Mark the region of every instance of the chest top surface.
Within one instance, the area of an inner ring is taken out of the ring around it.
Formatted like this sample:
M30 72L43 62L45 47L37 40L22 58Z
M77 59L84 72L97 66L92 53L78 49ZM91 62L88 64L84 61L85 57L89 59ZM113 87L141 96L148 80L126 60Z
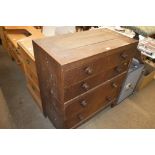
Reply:
M63 65L77 61L86 58L102 53L106 53L111 50L125 46L130 44L137 43L137 41L133 39L129 38L118 33L110 30L108 29L97 29L83 32L79 32L71 34L67 34L59 36L52 37L48 37L40 39L34 40L35 45L36 44L45 51L52 57L61 65Z

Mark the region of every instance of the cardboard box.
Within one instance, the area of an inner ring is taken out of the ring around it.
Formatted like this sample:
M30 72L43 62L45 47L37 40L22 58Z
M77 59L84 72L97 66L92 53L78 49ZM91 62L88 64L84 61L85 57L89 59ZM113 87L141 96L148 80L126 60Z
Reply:
M137 88L135 89L140 90L143 88L144 88L151 82L155 79L155 68L149 65L150 64L145 64L145 67L144 72L143 72L141 77L137 85Z

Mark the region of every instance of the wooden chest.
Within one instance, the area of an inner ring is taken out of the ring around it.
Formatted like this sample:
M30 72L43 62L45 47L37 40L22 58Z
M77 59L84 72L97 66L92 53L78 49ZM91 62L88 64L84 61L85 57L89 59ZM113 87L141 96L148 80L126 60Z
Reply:
M134 40L112 31L107 29L98 29L96 30L81 32L53 37L49 37L33 41L34 51L36 62L37 71L39 82L42 101L44 112L50 119L52 121L56 128L74 128L76 127L101 110L110 105L115 105L117 99L123 82L126 76L129 64L131 60L134 56L137 51L136 47L138 42Z
M22 69L22 71L24 71L27 82L27 85L28 89L35 100L37 104L41 110L42 112L42 105L40 95L40 90L38 84L38 79L36 71L35 60L33 50L32 39L41 38L45 36L38 30L32 26L2 26L0 29L3 46L8 52L9 54L16 62Z
M21 68L24 72L24 66L22 57L22 53L19 49L18 45L18 41L23 40L27 38L31 39L32 38L35 36L36 37L40 37L40 35L41 33L33 27L31 26L3 26L1 29L2 37L3 47L7 50L9 54L16 62Z
M40 91L38 81L38 76L37 76L35 60L34 55L32 43L32 39L31 38L27 38L27 39L20 40L18 43L19 47L18 45L18 51L21 53L23 65L24 66L25 76L27 81L27 85L28 89L35 100L41 111L43 111L42 106L40 94ZM42 35L38 36L34 36L33 38L40 38L44 36Z

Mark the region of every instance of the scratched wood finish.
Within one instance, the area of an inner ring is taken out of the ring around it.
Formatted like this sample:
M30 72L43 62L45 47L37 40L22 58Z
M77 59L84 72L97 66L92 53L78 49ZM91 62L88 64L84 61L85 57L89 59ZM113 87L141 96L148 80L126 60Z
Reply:
M113 32L107 29L100 29L89 31L76 33L53 37L49 37L41 39L33 40L34 53L36 61L37 74L39 80L39 84L44 113L52 121L56 128L72 128L76 127L87 120L102 109L110 105L115 105L117 99L123 82L126 76L127 71L132 58L135 56L136 52L137 41Z
M127 70L129 62L129 61L124 64L120 65L119 65L111 69L106 69L102 71L104 72L101 72L98 74L94 76L83 80L69 87L65 88L64 93L64 100L65 102L73 98L90 90L96 86L114 77ZM84 85L87 85L87 88L84 87Z
M86 109L90 106L93 105L97 106L99 104L104 104L105 101L109 102L118 96L116 96L120 88L122 81L124 78L126 74L126 72L123 72L122 74L117 77L114 78L107 82L103 83L94 89L90 91L89 92L82 95L76 99L75 99L72 101L70 101L65 104L66 118L69 118L71 113L75 115L78 112L84 109Z

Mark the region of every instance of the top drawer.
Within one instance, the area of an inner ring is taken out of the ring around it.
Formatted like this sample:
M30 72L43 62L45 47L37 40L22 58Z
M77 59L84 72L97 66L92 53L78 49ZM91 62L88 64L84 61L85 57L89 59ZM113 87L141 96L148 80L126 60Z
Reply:
M36 73L37 72L36 69L35 61L24 51L21 49L20 48L22 55L22 56L25 66L27 69L31 69L33 73Z
M129 60L134 57L136 48L137 47L133 48L122 50L117 51L119 52L111 53L108 57L108 64L110 68L118 65L122 63L123 62L125 62Z
M69 87L69 86L77 83L78 82L95 75L106 70L108 70L116 66L117 66L122 63L128 63L131 58L133 57L134 53L131 49L121 50L120 48L120 50L112 52L108 55L104 57L98 58L100 59L92 60L91 62L84 64L80 65L76 68L71 69L64 72L64 85L65 87Z

